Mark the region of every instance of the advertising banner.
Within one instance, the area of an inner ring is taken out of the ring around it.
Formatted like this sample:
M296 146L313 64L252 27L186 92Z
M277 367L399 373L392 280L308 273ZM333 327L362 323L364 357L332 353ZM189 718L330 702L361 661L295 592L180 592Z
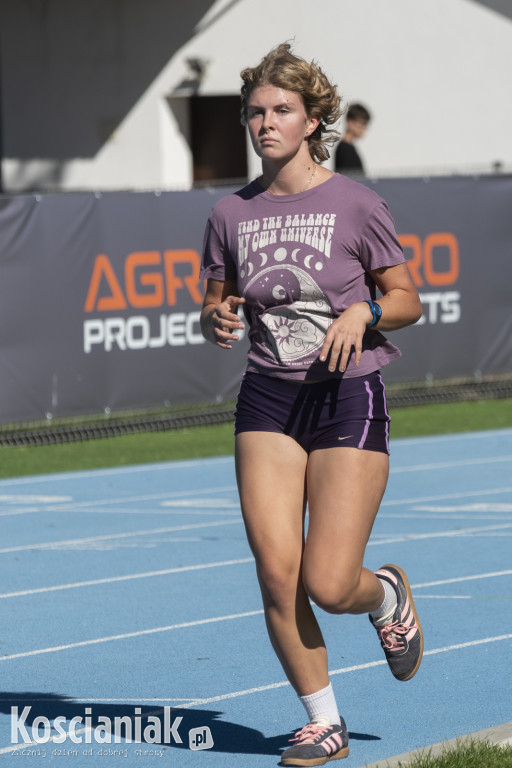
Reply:
M225 352L203 341L198 321L205 288L199 274L204 223L214 203L232 190L223 188L182 192L44 194L0 197L0 394L0 423L6 423L200 403L211 403L234 398L245 363L247 339ZM414 381L512 371L512 319L510 289L512 274L512 177L443 178L364 181L389 202L414 282L420 292L424 314L418 325L391 334L404 355L383 371L387 381Z
M0 421L6 423L74 415L118 412L234 398L247 351L241 348L228 355L204 341L198 325L205 287L199 277L201 245L205 220L220 192L161 193L68 194L3 198L0 203L0 343L2 362L0 374Z

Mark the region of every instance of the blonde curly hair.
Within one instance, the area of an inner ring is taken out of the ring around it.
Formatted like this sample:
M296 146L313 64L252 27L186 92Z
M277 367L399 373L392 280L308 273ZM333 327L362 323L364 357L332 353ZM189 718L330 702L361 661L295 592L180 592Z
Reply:
M310 62L293 54L290 43L282 43L270 51L261 61L257 67L245 68L241 73L243 84L241 90L241 123L247 126L247 108L251 92L257 87L269 85L296 93L301 96L308 116L320 118L320 123L314 132L308 137L309 151L313 160L323 162L329 158L330 153L326 146L336 143L340 136L339 132L331 127L337 123L342 114L341 100L336 86L332 85L321 69L314 61Z

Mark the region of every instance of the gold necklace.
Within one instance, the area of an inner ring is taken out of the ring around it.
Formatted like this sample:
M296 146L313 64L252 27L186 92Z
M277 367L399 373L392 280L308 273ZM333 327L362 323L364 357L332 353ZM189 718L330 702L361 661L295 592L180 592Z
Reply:
M312 183L315 177L317 169L317 164L315 163L313 172L308 181L306 185L301 191L302 192L307 190L308 188Z

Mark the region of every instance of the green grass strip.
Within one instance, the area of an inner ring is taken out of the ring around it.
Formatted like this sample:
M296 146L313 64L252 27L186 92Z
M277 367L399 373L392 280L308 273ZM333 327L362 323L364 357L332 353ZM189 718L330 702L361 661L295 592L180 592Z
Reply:
M471 739L460 740L453 749L448 749L437 755L433 755L426 750L406 763L399 761L398 768L512 768L512 747L508 746L492 745L485 741L475 741Z

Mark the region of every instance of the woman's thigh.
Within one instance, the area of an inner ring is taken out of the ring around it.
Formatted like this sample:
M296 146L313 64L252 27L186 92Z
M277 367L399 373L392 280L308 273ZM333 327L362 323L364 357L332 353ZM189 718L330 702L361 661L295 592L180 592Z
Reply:
M311 584L358 584L366 546L386 487L389 469L388 455L382 452L362 450L349 447L337 447L313 451L310 455L307 474L309 517L303 569L305 582Z
M298 572L301 563L304 535L305 481L308 455L290 436L271 432L243 432L236 436L235 447L236 471L242 510L249 543L256 559L260 575L273 574L277 577L280 572Z

